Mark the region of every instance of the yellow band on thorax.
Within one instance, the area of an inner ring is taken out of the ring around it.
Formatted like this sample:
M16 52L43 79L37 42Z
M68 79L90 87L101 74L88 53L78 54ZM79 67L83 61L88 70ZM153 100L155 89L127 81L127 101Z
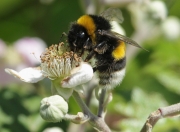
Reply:
M77 21L77 23L83 26L87 31L88 35L90 35L91 38L94 43L95 39L95 34L96 26L92 17L88 15L84 15L80 17Z
M125 57L125 51L126 53L125 49L126 51L125 43L123 41L119 41L119 46L117 47L113 50L112 55L116 60L119 60Z

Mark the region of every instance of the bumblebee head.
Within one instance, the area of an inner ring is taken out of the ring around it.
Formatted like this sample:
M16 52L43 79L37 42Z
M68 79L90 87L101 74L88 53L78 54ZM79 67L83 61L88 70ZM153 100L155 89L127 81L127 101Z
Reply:
M85 28L82 26L76 23L73 23L71 27L68 34L68 41L70 45L71 49L72 50L76 50L74 49L78 50L82 50L84 48L86 41L90 41L89 38L89 36Z

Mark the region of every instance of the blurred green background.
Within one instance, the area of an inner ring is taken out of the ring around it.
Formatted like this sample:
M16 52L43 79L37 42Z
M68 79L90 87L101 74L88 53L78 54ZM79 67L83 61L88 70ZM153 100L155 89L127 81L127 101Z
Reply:
M27 59L22 57L17 51L15 42L26 37L32 38L37 37L45 42L47 46L59 42L61 34L68 31L71 22L75 21L78 17L86 13L91 13L98 14L109 7L116 7L121 10L125 21L120 25L128 37L136 41L149 52L127 45L127 70L126 75L121 85L114 89L113 94L113 101L109 104L106 121L114 132L137 132L141 129L149 114L159 108L180 102L180 9L180 0L166 0L158 1L148 0L140 1L134 0L128 1L118 0L120 1L97 0L81 0L77 1L63 0L0 0L0 37L1 41L0 58L0 132L41 132L50 127L60 127L65 132L79 131L86 132L91 132L95 131L90 126L80 127L67 121L63 121L59 123L49 123L44 121L39 114L39 107L41 99L51 95L50 82L48 79L35 84L29 84L21 82L8 75L3 70L7 67L20 69L24 66L34 66L38 63L26 63ZM154 128L153 132L180 132L180 117L161 119ZM80 110L72 98L70 98L69 105L69 113L76 113ZM92 99L92 109L95 109L97 102ZM30 57L35 57L31 55Z

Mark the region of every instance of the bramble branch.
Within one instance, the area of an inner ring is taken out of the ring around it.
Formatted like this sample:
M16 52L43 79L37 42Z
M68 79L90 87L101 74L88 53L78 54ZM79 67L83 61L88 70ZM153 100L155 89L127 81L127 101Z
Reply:
M152 132L152 130L155 125L159 119L169 117L176 116L180 114L180 103L179 103L169 106L161 108L160 108L157 110L151 113L145 123L143 127L140 132Z

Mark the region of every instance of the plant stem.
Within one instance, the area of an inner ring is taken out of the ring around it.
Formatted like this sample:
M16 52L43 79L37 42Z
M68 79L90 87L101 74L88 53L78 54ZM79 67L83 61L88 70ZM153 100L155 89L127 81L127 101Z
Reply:
M73 94L73 96L76 101L82 110L84 114L89 115L91 115L92 114L87 106L83 101L77 92L74 91Z
M76 101L82 110L84 114L88 116L90 120L88 121L92 126L96 128L100 131L105 132L111 132L111 131L107 125L104 121L104 119L95 115L91 112L87 106L81 98L78 93L74 91L73 94L73 96Z

